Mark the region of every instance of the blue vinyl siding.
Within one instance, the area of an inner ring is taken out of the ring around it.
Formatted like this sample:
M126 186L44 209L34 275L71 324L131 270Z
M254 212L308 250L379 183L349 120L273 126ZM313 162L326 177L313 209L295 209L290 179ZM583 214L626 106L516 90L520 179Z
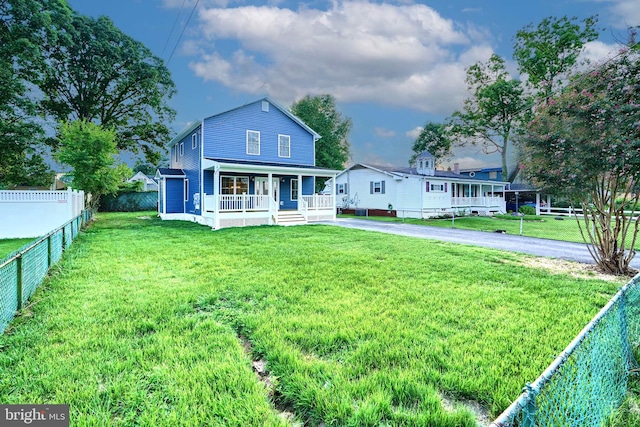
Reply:
M200 183L201 177L200 170L201 150L200 146L201 130L201 125L196 129L187 135L172 147L170 166L171 168L184 170L186 177L189 181L189 192L185 207L185 213L200 215L202 206L202 199L197 210L194 201L194 194L200 194ZM197 133L198 143L196 148L192 148L192 134ZM180 145L183 144L184 155L180 156ZM167 207L171 201L167 192ZM178 155L176 161L176 150L178 150ZM184 204L184 197L182 200Z
M184 178L167 178L166 181L166 213L184 213Z
M299 165L314 166L314 138L310 133L273 105L271 104L268 112L262 111L262 102L258 101L225 113L205 119L204 124L204 157L214 159L244 160ZM246 146L247 130L260 131L260 155L248 155ZM290 158L278 157L278 134L290 135Z
M305 195L313 195L315 192L315 188L314 177L304 177L303 175L302 190L302 194Z

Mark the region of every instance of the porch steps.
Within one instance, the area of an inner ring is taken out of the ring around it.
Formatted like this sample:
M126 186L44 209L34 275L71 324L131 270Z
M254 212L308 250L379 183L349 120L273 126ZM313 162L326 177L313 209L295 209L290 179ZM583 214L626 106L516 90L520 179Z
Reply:
M282 211L278 212L277 221L277 225L289 226L290 225L303 225L308 223L301 214L296 211Z

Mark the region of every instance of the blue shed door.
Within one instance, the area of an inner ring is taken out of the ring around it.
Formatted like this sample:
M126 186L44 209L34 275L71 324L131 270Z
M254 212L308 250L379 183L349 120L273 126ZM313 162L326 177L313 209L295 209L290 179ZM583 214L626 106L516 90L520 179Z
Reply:
M184 213L185 205L185 196L184 191L185 187L183 178L166 178L166 213Z

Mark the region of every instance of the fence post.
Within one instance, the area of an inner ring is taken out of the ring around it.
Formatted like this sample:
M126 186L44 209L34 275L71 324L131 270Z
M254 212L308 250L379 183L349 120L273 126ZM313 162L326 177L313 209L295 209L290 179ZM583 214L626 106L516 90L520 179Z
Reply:
M518 235L522 236L523 234L523 217L520 217L520 234Z
M66 235L65 228L66 230L66 225L64 225L61 230L62 230L62 251L64 251L66 247Z
M22 253L19 253L16 258L17 270L17 308L18 310L22 309L23 305L22 301L23 285L22 280L23 282L22 265Z
M48 269L51 268L52 264L52 244L51 240L52 234L50 233L47 238L47 242L48 264Z
M452 209L452 228L455 228L455 209Z
M530 383L526 383L525 389L527 392L527 401L523 409L523 420L522 427L535 427L535 415L537 410L536 403L536 392Z

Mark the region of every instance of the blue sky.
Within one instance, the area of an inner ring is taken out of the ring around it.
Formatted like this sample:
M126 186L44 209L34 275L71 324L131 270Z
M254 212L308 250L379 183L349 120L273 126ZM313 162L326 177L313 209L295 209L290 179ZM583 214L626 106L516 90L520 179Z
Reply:
M421 126L430 121L442 121L461 106L467 94L464 82L465 68L496 53L506 58L513 75L518 76L512 57L513 35L527 24L536 24L546 16L574 16L582 18L599 14L600 39L588 45L583 56L593 59L602 58L615 47L616 40L624 40L626 26L640 24L640 0L495 0L473 1L458 0L376 2L372 1L323 1L295 2L284 0L253 1L249 0L68 0L71 7L81 13L93 16L108 15L122 31L142 42L167 63L178 91L169 103L177 112L176 121L170 125L177 132L195 120L227 110L268 95L287 107L306 94L329 93L336 97L340 111L354 121L350 137L353 162L405 166L411 154L411 146ZM499 158L481 153L477 147L456 150L454 161L462 167L499 166Z

